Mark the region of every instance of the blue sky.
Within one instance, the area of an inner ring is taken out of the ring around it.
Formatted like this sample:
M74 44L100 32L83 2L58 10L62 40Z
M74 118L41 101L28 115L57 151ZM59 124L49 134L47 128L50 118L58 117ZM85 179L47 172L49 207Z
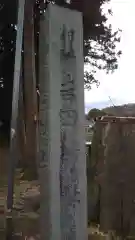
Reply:
M100 82L101 83L99 87L93 86L91 91L85 91L85 103L86 105L92 102L109 101L108 95L113 99L117 99L118 102L124 102L126 103L131 102L135 102L135 26L134 28L135 17L134 8L135 4L135 0L112 0L110 4L113 11L113 16L108 19L109 23L112 23L114 31L118 28L122 29L121 37L121 41L118 47L123 53L119 61L119 68L115 73L107 75L103 72L98 72L97 75Z

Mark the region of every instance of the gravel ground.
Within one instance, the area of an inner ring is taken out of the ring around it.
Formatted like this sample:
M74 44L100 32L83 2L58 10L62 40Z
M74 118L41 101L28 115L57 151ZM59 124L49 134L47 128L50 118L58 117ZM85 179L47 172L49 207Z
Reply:
M8 217L6 222L6 226L5 230L1 231L0 232L0 240L9 240L7 239L14 240L38 240L40 239L39 228L39 212L40 196L39 185L37 181L21 181L17 179L15 182L14 197L14 209L12 213L13 214L7 214ZM103 234L99 232L97 227L93 227L91 226L88 230L89 239L92 240L99 240L106 239L106 236L103 236ZM3 188L3 192L4 198L3 203L5 202L6 196L7 188Z

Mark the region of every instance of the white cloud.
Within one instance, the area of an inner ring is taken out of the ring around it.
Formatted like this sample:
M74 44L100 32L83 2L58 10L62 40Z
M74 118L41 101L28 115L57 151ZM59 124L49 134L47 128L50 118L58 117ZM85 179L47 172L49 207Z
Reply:
M112 24L114 29L121 28L122 30L121 39L122 37L121 42L118 47L122 50L123 53L120 60L119 61L119 68L115 73L111 75L107 75L104 73L98 73L98 77L101 83L99 88L98 89L94 86L93 86L91 91L85 91L85 101L86 103L96 101L101 101L108 100L108 96L112 96L110 97L113 98L125 100L125 102L135 102L135 73L134 69L135 69L134 63L135 49L135 31L134 24L135 20L134 9L135 0L112 0L111 5L113 11L113 15L109 20Z

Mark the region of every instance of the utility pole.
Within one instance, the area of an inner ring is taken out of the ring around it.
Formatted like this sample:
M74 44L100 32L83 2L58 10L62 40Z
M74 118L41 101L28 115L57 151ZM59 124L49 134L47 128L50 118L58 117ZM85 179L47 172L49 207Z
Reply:
M21 66L22 46L23 34L24 16L24 12L25 0L19 0L18 11L17 31L16 42L15 60L14 71L13 88L12 107L11 127L12 128L10 129L14 131L14 135L10 134L10 152L9 156L8 173L8 187L7 204L7 208L8 210L12 210L13 204L13 196L14 188L13 190L14 182L14 172L15 168L16 150L16 132L17 128L18 108L19 96L20 84Z

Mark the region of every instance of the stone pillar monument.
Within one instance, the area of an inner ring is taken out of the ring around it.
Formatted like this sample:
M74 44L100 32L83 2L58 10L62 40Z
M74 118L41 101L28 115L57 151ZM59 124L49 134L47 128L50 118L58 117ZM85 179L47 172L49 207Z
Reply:
M84 77L83 72L84 68L83 53L83 36L82 17L81 13L64 8L61 8L55 5L49 5L44 17L41 19L40 38L40 94L39 141L39 170L41 186L41 223L42 229L41 234L42 240L87 240L87 205L86 201L87 197L86 184L85 140L84 127Z

